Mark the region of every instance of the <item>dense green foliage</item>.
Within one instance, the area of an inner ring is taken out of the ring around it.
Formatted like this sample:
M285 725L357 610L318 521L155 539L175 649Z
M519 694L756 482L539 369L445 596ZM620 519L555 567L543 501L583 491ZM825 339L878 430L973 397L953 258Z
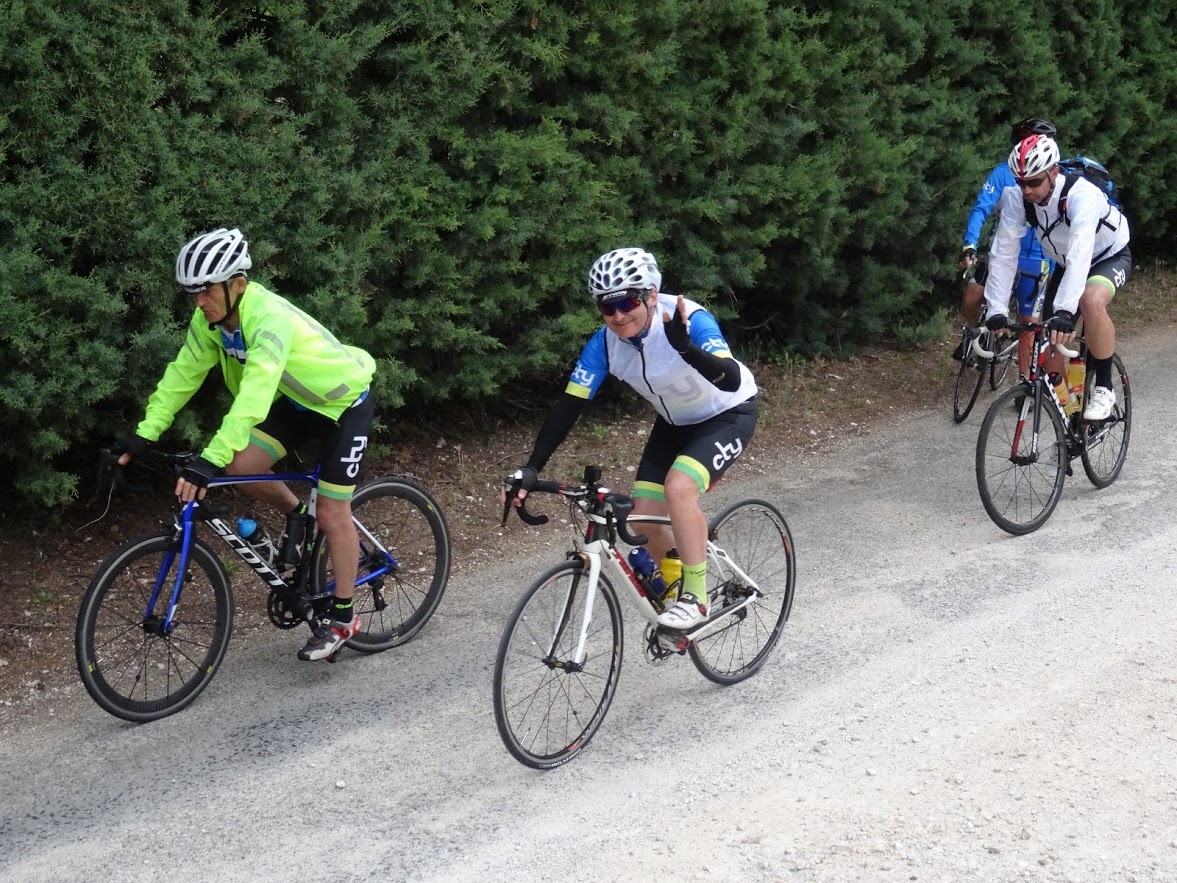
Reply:
M1050 116L1060 127L1065 152L1085 151L1107 162L1121 188L1141 258L1167 258L1177 217L1175 10L1160 0L1034 0L1013 6L991 0L771 3L766 0L654 0L637 4L488 1L476 4L285 0L263 4L172 0L78 3L0 0L0 426L0 490L50 506L74 494L80 453L133 427L191 309L171 284L173 254L186 238L212 225L240 226L251 239L256 276L379 358L379 401L406 414L443 403L488 399L559 376L596 321L583 290L591 259L617 245L642 244L660 256L668 288L711 299L734 337L759 337L802 352L834 351L927 320L957 296L952 274L965 215L984 176L1006 153L1009 122L1026 115ZM220 404L210 397L183 414L174 432L189 443L203 437Z

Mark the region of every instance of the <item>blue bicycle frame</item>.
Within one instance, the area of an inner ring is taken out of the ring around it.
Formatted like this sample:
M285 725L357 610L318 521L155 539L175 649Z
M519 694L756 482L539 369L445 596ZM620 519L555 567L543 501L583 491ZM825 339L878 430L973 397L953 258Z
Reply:
M313 547L318 481L321 469L317 466L309 473L222 476L210 479L208 489L252 482L284 481L308 482L312 485L308 503L308 528L303 553L291 579L284 578L249 547L219 515L197 516L202 501L186 502L174 518L178 548L170 549L165 555L147 604L145 619L151 618L177 554L180 558L167 612L160 626L160 632L167 635L171 630L182 587L182 578L187 569L195 523L204 520L257 574L272 589L285 592L295 591L311 600L333 594L334 581L322 587L320 592L312 596L305 592L309 580L310 552ZM356 581L357 587L382 578L397 568L398 563L389 551L352 515L360 538L360 556L372 569Z

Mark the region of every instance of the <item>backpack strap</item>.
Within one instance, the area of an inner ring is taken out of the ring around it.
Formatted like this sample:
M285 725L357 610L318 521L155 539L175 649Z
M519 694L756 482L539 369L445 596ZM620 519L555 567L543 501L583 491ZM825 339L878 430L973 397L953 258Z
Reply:
M1042 229L1044 238L1048 236L1060 223L1065 222L1069 227L1071 222L1066 212L1067 206L1067 199L1070 191L1078 179L1078 175L1068 175L1060 194L1059 205L1060 218L1044 229L1038 218L1035 206L1023 197L1024 208L1028 223L1035 229Z

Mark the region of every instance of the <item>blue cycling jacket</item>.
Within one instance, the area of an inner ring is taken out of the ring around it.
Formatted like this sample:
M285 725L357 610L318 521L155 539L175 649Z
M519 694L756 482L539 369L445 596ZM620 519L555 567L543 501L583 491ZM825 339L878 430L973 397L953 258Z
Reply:
M1014 177L1007 164L1003 162L992 170L981 189L967 220L965 233L963 239L963 246L977 250L983 225L996 206L1004 189L1017 187ZM1020 258L1036 261L1047 260L1053 272L1054 262L1044 255L1032 228L1027 226L1026 233L1021 242Z

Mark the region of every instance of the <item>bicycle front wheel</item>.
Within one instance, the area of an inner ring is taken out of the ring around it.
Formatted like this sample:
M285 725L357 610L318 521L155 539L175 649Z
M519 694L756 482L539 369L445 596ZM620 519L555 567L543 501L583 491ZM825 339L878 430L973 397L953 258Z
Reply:
M726 685L744 680L761 668L779 639L792 607L796 572L794 546L788 525L776 506L762 500L748 499L733 503L720 512L710 523L710 538L717 547L718 567L713 559L708 564L708 597L712 617L722 614L725 608L735 608L717 631L689 644L688 651L693 662L703 675L714 682Z
M971 339L966 328L962 333L963 354L959 367L954 389L953 410L953 418L956 423L962 423L972 410L984 382L988 363L973 353L970 347Z
M1020 384L1004 392L991 406L983 421L977 443L975 468L979 493L986 512L997 525L1011 534L1020 535L1034 531L1048 519L1061 496L1069 458L1066 432L1052 394L1042 381L1039 408L1037 450L1033 451L1034 395L1026 385ZM1016 405L1018 396L1026 396L1024 408Z
M165 624L181 559L171 530L134 538L117 549L101 565L83 597L76 627L75 651L78 670L86 690L101 708L122 719L137 723L148 722L175 713L191 703L210 682L222 660L230 642L233 606L229 582L217 555L201 540L194 537L170 627Z
M537 769L550 769L567 762L588 744L604 719L616 689L622 659L623 639L621 612L615 592L603 573L598 578L590 621L585 628L585 604L589 578L579 559L554 566L529 587L510 617L497 652L493 682L495 716L499 733L509 752L524 765ZM584 633L584 659L578 663L575 655Z
M1127 373L1119 356L1114 354L1112 358L1113 366L1113 389L1116 399L1115 405L1108 420L1095 423L1079 423L1084 439L1084 447L1081 457L1084 470L1093 485L1101 489L1107 487L1118 477L1126 458L1131 429L1131 394ZM1095 381L1093 372L1088 372L1083 401L1087 401Z
M440 508L424 488L404 477L376 479L359 487L352 499L352 514L359 523L360 560L357 582L368 580L356 587L353 604L356 615L361 617L360 631L345 643L348 647L364 653L380 652L402 644L414 637L436 611L447 585L452 553L448 526ZM327 539L321 533L316 541L311 565L317 594L330 591L334 576Z

